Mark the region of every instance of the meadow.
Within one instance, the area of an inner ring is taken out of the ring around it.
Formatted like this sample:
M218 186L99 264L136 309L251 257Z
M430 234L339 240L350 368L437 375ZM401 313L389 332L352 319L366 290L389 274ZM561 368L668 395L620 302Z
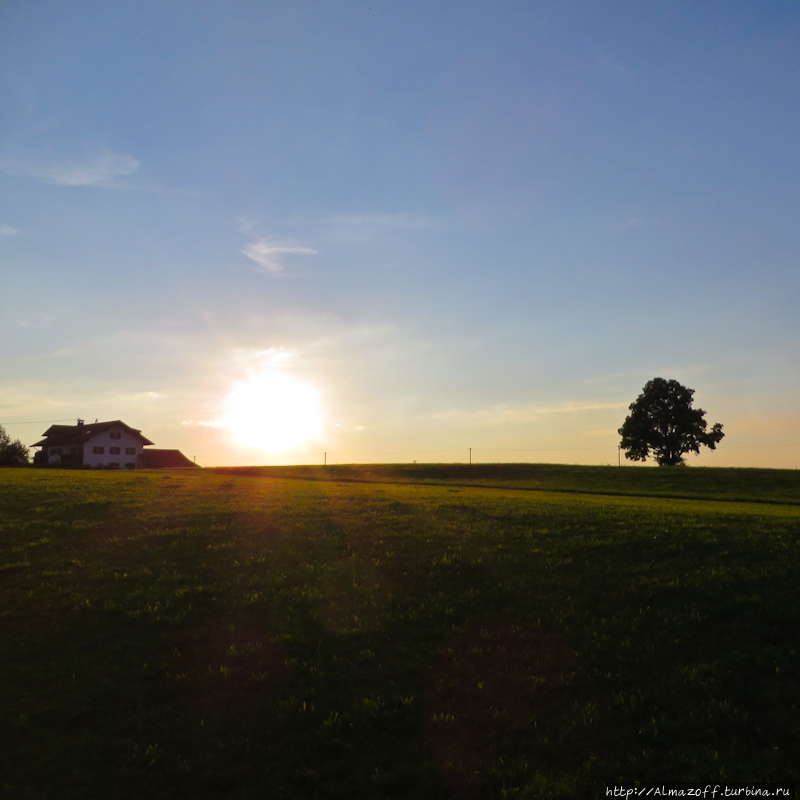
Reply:
M788 781L800 778L800 471L570 467L553 465L403 465L114 472L0 469L0 794L15 798L572 798L603 797L606 785L626 781Z

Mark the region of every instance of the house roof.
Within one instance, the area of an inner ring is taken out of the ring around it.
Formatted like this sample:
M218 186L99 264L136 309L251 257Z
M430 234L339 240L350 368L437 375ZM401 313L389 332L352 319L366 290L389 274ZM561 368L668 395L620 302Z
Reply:
M146 468L196 468L198 465L189 459L177 449L151 449L142 452L139 456L140 463Z
M44 439L32 445L32 447L43 446L59 446L83 444L99 433L107 431L113 428L123 428L138 437L144 445L150 445L154 443L142 435L140 430L132 428L120 420L100 422L77 425L53 425L44 432Z

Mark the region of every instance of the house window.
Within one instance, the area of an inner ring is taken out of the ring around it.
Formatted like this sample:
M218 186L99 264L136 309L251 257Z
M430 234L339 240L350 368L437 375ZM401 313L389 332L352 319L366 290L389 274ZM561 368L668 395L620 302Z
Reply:
M120 439L121 437L121 432L116 431L112 431L110 434L110 438L113 439Z
M52 456L53 455L60 455L62 452L62 448L58 447L56 448L51 448L50 452Z
M108 466L112 469L119 469L120 467L120 463L118 462L110 462Z
M93 446L93 453L96 454L103 454L104 452L104 447L102 446Z
M124 452L128 455L135 455L137 450L133 447L126 447Z
M110 455L111 454L120 454L120 447L113 447L113 446L109 448Z
M134 469L135 467L135 463L133 462L126 462L125 464L125 468L128 469Z

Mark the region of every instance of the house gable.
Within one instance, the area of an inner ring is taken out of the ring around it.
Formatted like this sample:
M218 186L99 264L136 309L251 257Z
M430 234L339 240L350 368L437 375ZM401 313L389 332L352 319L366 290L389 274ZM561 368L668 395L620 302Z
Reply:
M150 440L143 436L140 430L132 428L120 420L73 425L53 425L44 433L45 438L32 446L44 448L37 456L33 462L51 465L72 466L101 467L123 469L132 469L140 466L140 460L144 446L154 444Z

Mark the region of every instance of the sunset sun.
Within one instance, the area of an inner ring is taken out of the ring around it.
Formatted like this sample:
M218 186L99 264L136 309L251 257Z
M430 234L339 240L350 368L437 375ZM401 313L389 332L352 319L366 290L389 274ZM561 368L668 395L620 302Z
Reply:
M252 446L273 452L285 451L302 445L308 440L318 438L322 430L322 415L318 391L313 385L301 382L282 372L273 371L252 376L246 380L234 384L226 399L226 408L222 423L240 444Z

